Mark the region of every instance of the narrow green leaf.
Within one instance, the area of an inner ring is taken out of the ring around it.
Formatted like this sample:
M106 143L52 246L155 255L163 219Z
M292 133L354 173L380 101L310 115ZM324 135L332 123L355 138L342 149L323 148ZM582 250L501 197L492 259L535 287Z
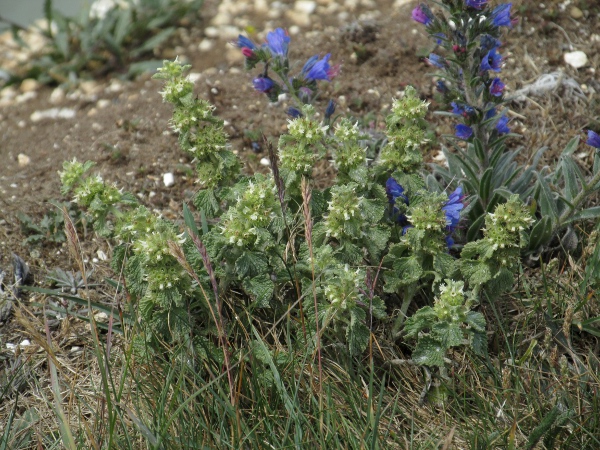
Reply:
M482 215L474 221L471 225L467 231L467 241L470 242L475 241L475 240L481 229L486 216Z
M538 250L541 247L548 244L552 237L553 231L552 220L549 216L545 216L532 228L530 235L529 246L529 250L534 251Z
M600 218L600 206L596 206L589 208L585 209L573 215L565 224L566 224L581 220L591 220Z
M141 55L146 52L152 51L153 49L157 47L165 41L172 35L175 30L175 27L170 27L161 31L157 34L151 38L147 40L144 44L131 52L132 56L137 57Z
M561 156L565 157L566 156L572 156L574 152L577 148L580 139L579 134L569 141L569 142L566 146L561 155Z
M475 154L477 157L481 162L485 161L485 154L484 150L483 145L480 139L476 138L474 138L471 144Z
M489 199L492 183L493 170L492 167L488 167L482 176L479 187L479 194L482 200L485 202Z
M197 228L195 220L192 213L187 205L184 201L183 205L183 209L184 221L188 229L196 236L200 236L200 234L198 228Z
M539 202L542 216L550 216L551 219L554 220L558 218L558 211L556 203L553 197L552 192L546 180L543 175L538 174L538 186L540 187L539 198L538 200Z

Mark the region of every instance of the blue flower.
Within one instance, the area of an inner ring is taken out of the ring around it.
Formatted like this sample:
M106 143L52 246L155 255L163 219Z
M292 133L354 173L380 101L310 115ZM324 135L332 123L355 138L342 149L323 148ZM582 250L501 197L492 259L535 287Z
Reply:
M254 89L260 92L268 92L274 85L274 84L273 80L268 77L265 77L261 76L254 79L253 82Z
M315 55L310 58L307 61L304 65L301 71L301 74L305 76L315 64L319 59L319 55Z
M466 5L469 7L474 8L480 10L487 4L487 0L466 0Z
M436 41L437 45L441 45L443 41L447 39L447 36L443 33L439 32L439 33L432 34L437 38Z
M417 22L425 25L429 25L433 19L431 11L423 3L412 10L411 16L413 20Z
M472 128L466 125L462 124L459 124L455 126L456 132L455 134L457 138L464 139L468 139L473 135L473 131Z
M256 49L256 45L248 38L242 35L239 35L237 41L235 45L239 48L244 49L242 48L247 48L251 50L255 50Z
M496 125L496 129L500 135L510 133L510 129L507 125L507 124L509 120L507 116L503 115L504 116L501 116Z
M409 226L407 218L405 214L399 214L399 209L394 206L396 203L396 199L400 198L402 202L408 206L409 202L408 198L405 194L404 188L391 176L386 183L386 193L389 201L391 212L392 217L396 216L395 221L403 227L403 235L405 234L406 230Z
M436 87L437 91L443 94L445 94L449 92L449 90L447 86L442 80L438 80L436 84Z
M487 52L493 49L497 48L501 45L501 41L488 34L483 34L485 35L482 35L480 40L480 44L482 51Z
M489 51L482 59L480 67L482 71L486 71L490 70L495 72L499 72L501 70L502 56L496 52L495 48Z
M386 182L386 193L390 204L394 205L397 198L401 198L404 203L408 205L409 203L407 196L404 193L404 188L391 176Z
M329 119L335 112L336 106L335 102L331 99L330 99L326 108L325 113L324 115L325 119Z
M487 111L485 115L485 119L486 121L492 118L496 115L496 110L495 108L491 108L491 109Z
M276 30L267 34L266 38L268 47L272 54L278 56L287 57L288 49L290 38L285 31L281 28L277 28Z
M464 117L467 117L471 115L475 112L474 108L466 104L460 104L456 102L451 102L451 106L453 107L452 113L458 115L460 115Z
M432 65L443 69L446 67L446 62L444 58L440 56L433 53L432 52L426 60Z
M512 26L510 15L510 11L513 3L507 3L499 5L492 11L491 16L494 26L498 27L502 26L506 26L508 27Z
M446 218L446 225L449 231L454 231L458 224L460 220L460 212L464 207L463 200L464 198L461 187L457 187L455 191L450 194L446 203L442 208L445 214Z
M297 109L293 107L289 107L286 112L291 118L296 119L304 116L303 115L303 114Z
M500 79L500 78L495 77L492 81L489 88L489 91L492 96L500 97L502 94L505 87L505 85Z
M328 52L322 59L312 63L308 71L305 75L305 78L309 80L323 80L330 81L331 79L329 71L330 71L330 66L328 62L330 55Z
M592 130L588 130L588 137L586 141L586 144L596 148L596 149L600 149L600 135Z

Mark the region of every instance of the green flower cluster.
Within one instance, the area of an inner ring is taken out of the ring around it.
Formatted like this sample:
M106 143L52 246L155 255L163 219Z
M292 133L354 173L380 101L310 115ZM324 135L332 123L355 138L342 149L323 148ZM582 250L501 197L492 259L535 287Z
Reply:
M347 239L360 239L363 235L363 230L367 223L361 212L361 205L364 198L356 193L358 186L354 183L350 183L346 185L336 185L331 188L331 201L329 201L328 214L325 218L325 225L326 235L340 240Z
M295 174L294 180L300 179L301 176L311 176L315 161L320 157L324 150L323 142L326 137L328 126L322 124L318 121L314 119L315 113L314 107L310 105L305 105L302 109L302 116L288 120L288 134L281 135L278 146L280 163L282 170Z
M203 188L216 189L223 180L235 179L239 171L239 163L235 155L227 149L227 135L224 130L224 122L213 115L214 107L209 102L195 97L193 91L194 83L183 75L191 66L182 64L176 61L164 61L163 65L153 77L165 80L163 89L160 93L165 101L173 104L175 109L170 123L173 130L177 133L180 146L183 150L191 154L196 160L199 182Z
M423 119L427 112L429 103L420 100L415 89L408 85L405 91L404 97L400 100L394 100L391 113L386 119L388 143L381 151L379 163L386 169L403 171L409 174L420 170L423 161L421 146L428 141L425 136L425 128Z
M360 290L361 283L364 283L364 274L360 269L354 270L350 270L347 264L335 271L335 275L327 280L327 284L324 289L325 296L330 303L332 307L344 310L354 308L363 296Z
M340 145L335 149L333 157L334 163L338 171L347 174L352 171L366 166L366 148L359 145L360 132L358 128L358 123L352 123L349 119L343 118L336 126L334 135Z
M231 245L250 247L261 244L261 231L267 228L273 219L281 214L281 208L277 196L276 188L272 177L265 177L260 174L256 174L238 199L237 203L228 210L224 217L222 228L222 233Z
M463 281L446 280L445 284L440 285L440 294L435 300L433 308L439 320L455 322L462 322L466 319L466 314L470 309L470 303L467 299L465 303L464 285Z
M478 354L484 354L486 350L485 317L479 312L471 311L471 301L466 296L463 290L464 282L447 279L444 284L440 284L440 294L435 300L434 307L427 306L420 309L406 320L405 331L407 338L417 338L417 343L411 358L419 365L432 366L443 366L449 349L467 344Z
M484 237L479 240L467 243L461 252L460 268L472 289L477 292L486 287L489 296L495 296L512 287L514 279L513 273L520 261L521 250L528 246L529 239L527 231L534 221L528 209L516 194L511 196L507 202L496 207L494 213L489 213L485 220Z

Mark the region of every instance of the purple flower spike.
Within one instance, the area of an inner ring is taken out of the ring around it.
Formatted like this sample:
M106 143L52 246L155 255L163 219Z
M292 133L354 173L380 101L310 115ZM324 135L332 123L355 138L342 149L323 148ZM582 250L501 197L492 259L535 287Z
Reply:
M324 80L329 81L331 80L329 72L330 68L328 61L330 57L330 54L326 54L321 60L314 62L304 77L309 80Z
M455 191L450 194L448 200L442 208L445 214L446 218L446 224L448 231L453 232L456 228L460 220L460 212L464 207L463 201L464 197L462 193L462 188L458 187Z
M491 85L490 83L489 91L492 96L500 97L502 94L505 87L505 84L497 77L493 79Z
M487 53L483 58L480 67L482 71L489 71L500 72L501 68L502 60L502 56L498 53L497 53L495 48Z
M473 132L472 128L466 125L462 124L459 124L455 126L456 132L456 137L466 140L470 138L473 134Z
M432 52L426 60L432 65L439 68L444 69L446 66L446 62L444 58L440 56L433 53Z
M267 92L273 87L274 83L270 78L266 77L258 77L253 80L253 83L254 89L260 92Z
M510 16L510 11L513 3L507 3L499 5L492 11L491 16L494 26L498 27L502 26L511 27L512 23Z
M588 137L586 141L586 144L596 148L596 149L600 149L600 135L592 130L588 130Z
M501 116L496 125L496 129L500 135L510 133L510 129L507 125L507 124L509 120L507 116L503 115L504 116Z
M417 7L413 9L412 14L411 16L413 20L419 23L426 25L426 26L430 24L432 20L432 18L428 15L426 11L423 7L425 5L418 5Z
M266 39L268 48L274 56L278 56L287 57L288 49L290 38L287 34L286 31L281 28L278 28L272 32L267 33Z
M466 0L466 5L469 7L480 10L487 5L487 0Z

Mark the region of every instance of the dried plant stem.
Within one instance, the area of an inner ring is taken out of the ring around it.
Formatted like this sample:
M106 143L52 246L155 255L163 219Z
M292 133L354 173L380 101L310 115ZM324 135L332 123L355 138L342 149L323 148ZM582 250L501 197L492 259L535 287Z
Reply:
M215 297L215 301L217 309L216 313L206 292L197 274L188 261L181 247L174 242L170 241L168 243L171 254L175 257L178 262L198 284L207 303L210 312L218 332L219 340L224 356L225 367L227 374L229 386L231 404L235 406L235 389L233 380L229 355L229 344L225 332L220 300L218 294L216 278L209 258L205 247L199 238L192 231L188 229L188 234L191 238L199 252L202 258L210 279Z
M315 318L317 355L319 375L319 401L322 402L322 392L323 374L322 367L321 348L319 324L318 304L317 300L315 284L315 276L314 257L312 241L312 219L310 209L311 192L310 187L305 177L303 177L301 183L301 187L303 202L303 211L305 222L305 235L310 254L311 264L312 288L315 312Z

